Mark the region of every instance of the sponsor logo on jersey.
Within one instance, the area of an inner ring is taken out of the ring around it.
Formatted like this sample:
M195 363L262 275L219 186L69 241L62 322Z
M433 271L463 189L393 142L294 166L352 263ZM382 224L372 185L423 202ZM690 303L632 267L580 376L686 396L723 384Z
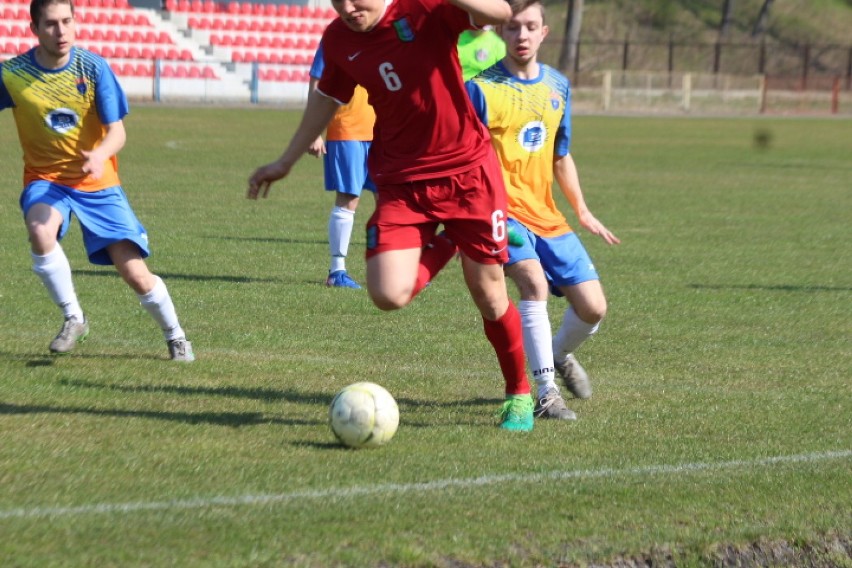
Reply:
M45 121L48 127L60 134L64 134L75 128L79 124L80 119L76 112L70 109L64 108L60 108L52 111L45 117Z
M404 42L409 42L413 41L414 37L414 33L406 17L401 19L393 22L393 25L400 40Z
M539 121L532 121L523 126L518 136L518 141L524 149L531 153L538 151L543 147L546 139L546 129L543 122Z

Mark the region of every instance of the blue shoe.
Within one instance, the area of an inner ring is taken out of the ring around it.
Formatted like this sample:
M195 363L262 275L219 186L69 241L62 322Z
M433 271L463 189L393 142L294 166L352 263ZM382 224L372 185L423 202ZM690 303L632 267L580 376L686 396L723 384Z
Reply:
M524 395L508 395L498 414L501 420L499 427L507 430L528 432L533 430L534 422L534 404L531 395L526 394Z
M336 287L356 289L361 289L361 286L350 277L345 270L339 270L334 272L330 273L326 281L326 286L331 287Z

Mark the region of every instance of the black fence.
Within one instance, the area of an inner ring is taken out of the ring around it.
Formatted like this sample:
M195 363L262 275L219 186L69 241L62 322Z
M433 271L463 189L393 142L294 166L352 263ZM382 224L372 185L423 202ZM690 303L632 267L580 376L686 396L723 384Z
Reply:
M681 73L685 72L736 75L760 75L783 78L793 88L802 90L813 89L821 90L838 78L843 89L852 91L852 45L793 44L770 41L747 43L689 43L677 41L659 42L648 42L626 39L622 41L579 41L573 69L564 70L575 82L588 72L609 70ZM562 47L561 41L545 41L540 52L540 60L557 68Z

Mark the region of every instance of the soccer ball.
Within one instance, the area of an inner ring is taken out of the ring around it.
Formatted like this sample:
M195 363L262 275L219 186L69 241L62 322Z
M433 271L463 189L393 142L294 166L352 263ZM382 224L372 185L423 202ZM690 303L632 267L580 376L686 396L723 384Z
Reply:
M386 443L394 436L399 424L399 413L396 401L388 391L379 385L368 382L359 382L346 387L336 394L331 403L329 411L330 426L337 439L345 445L354 448L365 448L381 446Z

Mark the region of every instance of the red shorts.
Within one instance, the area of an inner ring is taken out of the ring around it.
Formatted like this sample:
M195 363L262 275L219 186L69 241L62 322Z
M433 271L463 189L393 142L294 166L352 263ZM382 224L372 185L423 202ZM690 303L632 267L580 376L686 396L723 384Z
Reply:
M506 218L507 199L500 164L492 152L485 161L467 171L445 177L378 186L376 209L367 223L367 258L391 250L422 248L433 238L439 224L443 224L447 238L452 240L467 257L482 264L503 264L508 261Z

